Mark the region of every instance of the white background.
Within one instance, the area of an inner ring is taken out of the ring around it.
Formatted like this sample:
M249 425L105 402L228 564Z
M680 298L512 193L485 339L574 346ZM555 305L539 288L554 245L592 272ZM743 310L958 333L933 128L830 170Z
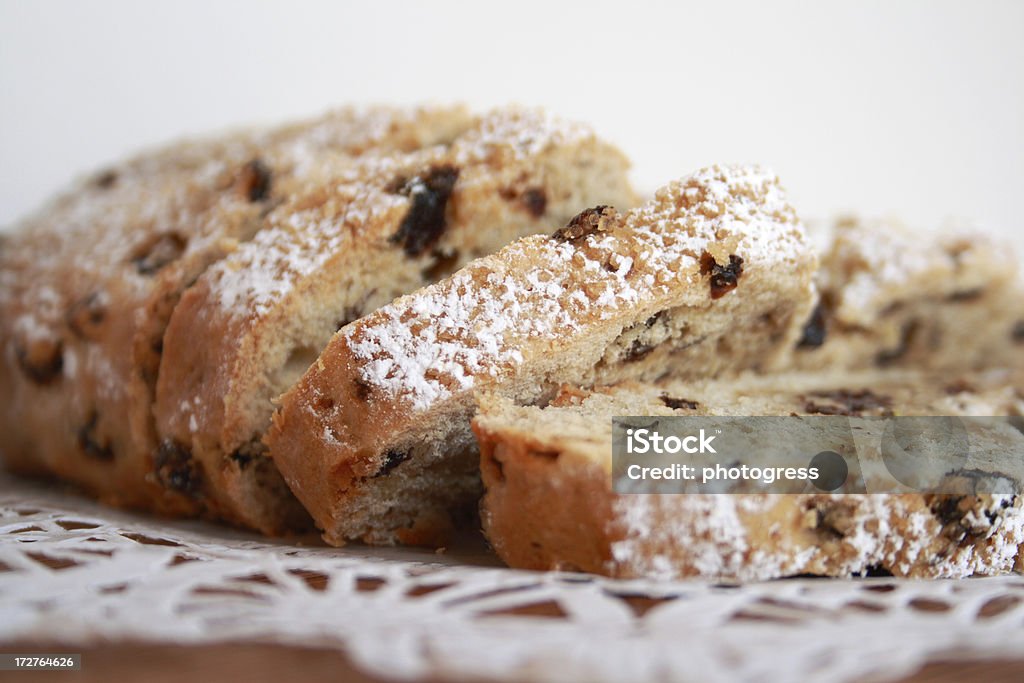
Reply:
M634 179L646 190L712 161L758 161L778 171L802 214L816 218L842 211L895 215L926 228L951 217L973 218L1024 243L1020 207L1024 194L1024 2L587 2L208 2L64 2L0 0L0 225L10 226L73 176L140 147L241 122L268 122L317 112L344 102L407 102L463 100L480 107L512 101L547 106L564 115L588 120L634 158Z

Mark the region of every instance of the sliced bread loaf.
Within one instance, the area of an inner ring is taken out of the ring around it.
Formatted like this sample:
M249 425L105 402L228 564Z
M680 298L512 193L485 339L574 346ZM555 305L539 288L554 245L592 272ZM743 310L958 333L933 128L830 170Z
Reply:
M1017 323L1024 319L1024 303L1016 290L1019 263L1011 247L974 228L949 228L937 236L921 234L895 222L846 219L836 223L816 280L821 296L794 354L793 366L804 369L871 368L897 367L963 369L980 368L995 364L1024 364L1024 348L1010 343Z
M410 150L444 143L473 121L463 108L403 110L387 108L346 109L284 128L242 131L205 140L180 142L110 167L86 179L21 224L0 246L0 451L7 466L20 471L54 474L78 483L110 503L188 514L196 511L194 500L159 485L153 474L154 441L151 406L163 345L163 332L182 291L209 266L260 232L271 209L316 173L322 163L345 166L370 150Z
M566 220L582 206L596 202L633 202L623 155L584 126L555 119L537 110L505 109L481 116L442 145L408 153L367 154L355 164L315 166L308 181L266 214L264 230L207 271L180 299L166 331L155 406L158 445L154 470L160 484L194 498L209 514L273 534L292 528L305 517L270 460L260 439L270 425L274 399L299 379L338 329L403 294L443 277L473 258L491 253L516 238Z

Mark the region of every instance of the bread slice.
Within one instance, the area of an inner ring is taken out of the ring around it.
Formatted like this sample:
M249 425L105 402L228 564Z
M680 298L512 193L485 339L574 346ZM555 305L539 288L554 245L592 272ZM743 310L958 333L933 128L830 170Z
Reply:
M650 203L621 215L606 206L585 211L551 236L532 236L477 261L445 280L396 301L341 329L295 388L284 395L267 440L273 459L331 544L356 539L375 544L438 542L455 508L474 504L480 492L477 449L470 430L474 390L488 389L521 403L543 402L560 383L606 383L628 378L712 376L771 364L775 356L793 345L812 304L812 276L816 263L800 223L773 175L757 168L715 166L662 188Z
M960 369L981 368L996 363L1024 363L1024 348L1010 344L1016 324L1024 318L1024 301L1013 289L1019 286L1017 258L1010 247L975 228L963 227L946 229L937 236L922 234L894 221L843 219L836 224L816 281L821 297L793 356L795 368L813 369L906 367Z
M1024 540L1024 502L1017 496L926 494L615 494L611 484L612 417L634 415L1024 415L1024 372L996 370L959 375L933 374L907 370L783 374L722 381L628 384L591 391L567 387L546 407L523 407L494 394L482 395L473 427L480 444L482 477L487 490L480 507L484 531L500 558L515 568L580 570L618 577L680 578L698 576L723 580L760 580L800 574L839 576L888 573L911 577L953 577L1006 572L1021 567L1019 549ZM1002 452L1024 451L1024 434L1005 425L994 438Z
M403 109L375 107L341 110L307 121L278 128L245 130L204 140L180 142L110 167L87 178L22 223L0 246L0 453L8 467L24 472L54 474L78 483L110 503L192 515L202 506L192 497L161 485L152 472L156 446L151 409L167 324L182 292L211 265L268 227L268 215L286 198L317 184L327 169L336 174L369 153L407 152L446 144L474 124L474 118L462 107Z
M158 482L198 499L210 514L272 534L292 528L305 516L267 456L261 438L270 425L274 399L300 378L338 329L399 296L443 277L473 258L491 253L518 237L537 232L571 217L581 205L597 202L633 203L624 156L584 126L555 119L538 110L504 109L481 117L442 145L405 154L367 155L357 163L337 167L317 166L311 181L293 192L265 216L266 228L209 270L181 298L165 334L155 408L159 445L155 466Z

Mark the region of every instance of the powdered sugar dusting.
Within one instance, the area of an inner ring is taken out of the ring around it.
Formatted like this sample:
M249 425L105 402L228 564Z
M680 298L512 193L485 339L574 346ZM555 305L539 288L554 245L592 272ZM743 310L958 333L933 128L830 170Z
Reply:
M699 258L706 249L725 259L730 252L740 254L752 269L800 259L807 251L802 227L786 201L773 175L759 168L714 166L662 189L650 203L610 222L616 226L568 243L539 236L525 239L466 268L452 278L397 301L342 332L354 356L362 360L361 379L395 397L402 396L420 411L457 391L470 390L479 376L500 377L522 361L520 349L527 340L547 340L552 347L565 348L575 342L574 332L615 316L617 311L661 304L666 306L706 300L706 287L697 287Z
M857 221L845 220L836 227L833 244L824 257L824 266L819 273L822 290L833 292L836 299L835 313L843 322L869 327L878 315L908 292L932 292L938 297L960 291L979 289L994 281L1011 278L1017 267L1012 249L979 230L964 226L948 230L938 236L926 238L894 220Z
M379 191L367 190L355 185L340 185L335 190L336 207L327 208L317 207L304 210L289 206L269 217L270 225L241 247L239 251L210 269L207 278L222 309L234 314L262 316L269 312L277 302L293 290L295 284L319 270L353 238L352 226L362 224L403 205L402 198Z
M978 574L994 574L1012 571L1018 549L1024 542L1024 510L1019 500L993 494L982 509L986 513L973 516L972 536L954 546L954 551L935 556L931 550L942 526L933 515L920 507L919 497L887 495L836 495L828 498L830 505L844 505L849 512L847 533L829 550L797 537L791 542L753 548L750 537L763 515L781 514L785 518L800 517L800 501L807 502L807 497L678 494L669 496L636 495L616 497L613 502L614 515L624 526L623 536L612 543L612 562L608 570L619 575L638 575L667 581L693 575L728 580L751 581L824 571L837 576L863 574L872 566L891 567L903 574L925 571L929 576L958 578Z
M475 376L482 373L497 375L501 367L522 362L522 355L513 342L517 339L550 336L557 330L568 332L577 327L577 321L557 303L565 287L552 270L539 269L528 274L523 285L515 274L501 269L498 259L489 259L484 263L465 269L437 287L433 296L413 296L381 309L376 316L382 323L361 328L349 336L349 346L357 356L367 359L362 378L396 395L410 395L418 408L425 408L435 400L449 396L453 390L466 390L473 386ZM378 354L381 349L401 350L401 357ZM564 251L555 245L552 252Z
M746 554L749 548L746 529L738 513L738 503L753 512L755 507L764 510L771 507L763 497L743 499L737 496L712 495L672 496L671 513L666 508L664 495L618 496L614 502L614 514L625 526L624 538L613 543L611 547L613 564L624 566L640 574L658 579L678 578L681 567L668 556L637 551L649 547L671 547L681 539L686 539L691 571L707 577L735 576L744 570Z
M453 157L457 164L476 163L487 160L495 155L508 154L520 159L539 155L550 147L577 144L594 138L594 132L590 127L580 123L565 120L539 109L513 107L495 110L483 118L480 124L456 142Z
M655 226L652 247L668 255L679 253L698 255L706 235L720 233L737 239L737 253L753 263L771 264L799 258L806 249L806 236L794 209L788 202L776 176L768 169L756 166L724 166L716 165L701 170L682 181L670 184L657 192L655 200L634 213L636 224ZM665 227L682 218L689 226L688 234L682 235ZM644 256L658 258L655 250Z
M302 192L267 216L268 224L254 239L211 270L208 280L224 312L236 315L264 315L289 294L301 280L324 266L354 235L375 232L375 239L387 241L408 205L408 199L388 189L396 178L433 166L452 165L460 169L459 186L465 188L477 182L494 178L494 168L538 157L551 148L582 144L597 139L592 129L585 125L560 119L541 110L510 107L492 111L459 130L446 146L437 145L402 154L388 149L380 153L368 152L358 159L331 160L318 157L319 182L313 187L316 196L328 189L327 200L314 200ZM307 147L320 138L336 138L338 123L326 122L296 140L291 161L303 169L303 158L314 153ZM368 141L378 138L393 127L396 114L387 110L371 117L377 128L365 132Z

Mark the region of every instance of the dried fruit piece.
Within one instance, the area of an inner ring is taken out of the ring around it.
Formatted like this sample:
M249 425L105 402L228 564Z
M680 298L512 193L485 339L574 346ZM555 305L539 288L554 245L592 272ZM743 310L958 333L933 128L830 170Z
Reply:
M410 451L389 450L384 453L383 462L377 473L372 476L376 478L387 475L395 468L403 462L409 459L411 455Z
M521 198L521 202L528 212L536 219L543 217L546 211L547 203L547 197L543 188L529 188L523 194Z
M811 397L828 400L832 403L820 403L812 399L806 399L803 411L808 414L848 416L860 416L866 411L880 411L882 416L891 416L892 397L878 395L868 389L854 390L841 389L834 391L812 393Z
M622 358L623 362L634 362L640 360L650 354L655 349L654 345L643 343L640 339L636 339L626 351Z
M822 346L825 341L827 333L826 319L823 305L816 306L804 328L802 336L798 344L798 348L816 348Z
M700 406L699 402L691 400L671 397L667 395L662 395L660 398L661 402L666 406L674 410L682 409L695 410Z
M154 463L154 468L157 481L166 488L181 493L195 497L201 489L202 477L198 463L194 459L189 449L174 439L167 439L160 444Z
M961 303L973 301L979 299L984 293L984 288L976 288L974 289L966 290L952 293L947 298L948 301L954 303Z
M727 265L719 265L710 252L704 251L700 258L700 274L710 276L711 299L716 299L720 298L737 287L739 279L743 272L743 259L737 255L731 254Z
M930 502L929 507L932 513L943 526L954 525L959 525L970 508L968 497L960 495L938 494Z
M874 578L887 577L891 577L893 576L892 572L881 564L873 564L868 566L862 574L863 577Z
M853 508L849 503L827 501L816 503L816 510L815 527L833 537L841 538L849 534L854 528L854 519Z
M366 383L360 379L355 379L353 382L355 389L356 397L363 401L367 401L371 398L372 391L371 387Z
M648 343L653 340L651 335L641 330L640 335L632 340L631 344L622 355L622 362L631 362L639 360L645 357L655 349L656 344ZM665 317L666 311L661 310L651 316L642 323L643 329L648 330L652 328ZM641 326L639 323L628 329L633 330Z
M573 218L562 228L553 233L552 238L559 241L575 242L591 234L608 231L612 221L617 215L615 209L606 205L598 205L598 206L584 210Z
M255 439L245 444L244 444L231 453L228 457L241 468L243 468L250 464L254 459L265 457L268 450L266 446L259 439Z
M163 234L148 242L138 249L132 261L140 275L152 275L180 257L187 244L187 240L177 233L171 232Z
M79 338L96 341L102 332L102 324L107 313L106 296L100 292L94 292L71 305L65 319L69 328Z
M499 191L500 196L508 202L517 202L521 208L530 214L533 218L537 219L541 218L545 214L547 205L547 198L545 190L541 187L535 187L524 190L514 187L509 187Z
M102 172L95 176L92 182L93 186L100 189L108 189L112 187L117 183L118 175L113 169Z
M448 202L459 174L458 169L448 165L433 168L423 176L416 176L409 180L400 179L392 184L392 191L410 197L412 205L395 234L389 239L392 243L401 244L406 254L412 257L419 256L429 248L439 239L446 229L446 211Z
M97 436L96 432L98 420L98 413L93 409L85 425L79 428L77 432L77 438L79 447L84 454L89 457L105 461L111 461L114 457L113 451L109 443L101 444Z
M36 384L47 385L60 378L63 370L63 343L59 340L47 339L43 338L34 340L26 345L16 345L15 354L19 365L28 378Z
M917 334L920 324L918 320L911 320L902 328L899 343L895 348L881 351L876 355L875 363L879 366L884 367L893 364L907 354Z
M251 202L261 201L269 195L271 184L272 174L269 168L259 159L253 159L241 168L235 182L235 188L239 196Z

